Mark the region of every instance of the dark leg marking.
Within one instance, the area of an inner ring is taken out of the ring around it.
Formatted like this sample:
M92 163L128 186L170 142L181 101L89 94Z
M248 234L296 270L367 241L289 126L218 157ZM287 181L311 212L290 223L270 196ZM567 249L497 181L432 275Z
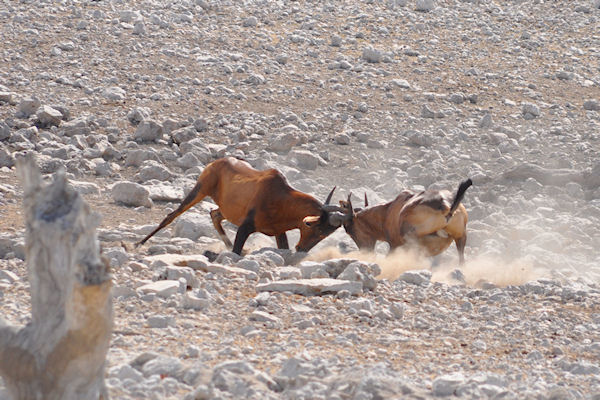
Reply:
M289 246L287 236L285 232L281 234L276 236L277 245L279 249L289 249Z
M247 239L251 233L255 232L255 225L254 221L255 211L254 209L250 210L243 223L239 227L234 241L233 252L240 255L244 245Z

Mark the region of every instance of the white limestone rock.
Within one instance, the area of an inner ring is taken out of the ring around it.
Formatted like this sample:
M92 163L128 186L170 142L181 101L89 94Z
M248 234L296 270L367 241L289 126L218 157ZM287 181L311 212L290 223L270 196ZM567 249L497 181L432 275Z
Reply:
M271 137L268 143L268 149L277 153L288 153L295 145L299 143L299 138L294 133L290 132L284 132Z
M337 293L341 291L348 291L352 295L359 295L362 291L362 283L326 278L318 279L283 280L258 284L256 288L257 292L269 291L272 292L289 292L306 296L322 295L324 294Z
M161 163L153 160L148 160L143 162L136 177L138 181L143 183L152 180L166 181L171 179L173 177L173 173Z
M415 10L421 12L428 12L432 11L435 7L436 5L434 0L416 0L415 6Z
M40 100L35 97L26 97L20 101L17 111L17 117L23 118L27 118L32 115L38 110L41 105Z
M362 54L362 58L366 61L370 63L379 63L382 59L383 57L382 52L372 47L365 47L363 50Z
M179 289L180 285L179 280L162 280L146 284L136 289L142 294L155 294L160 297L165 298L177 293Z
M173 232L174 236L187 238L195 241L202 236L215 238L219 238L211 219L209 215L205 213L189 212L180 216L175 222L173 226Z
M150 117L152 113L151 109L150 109L146 107L136 107L128 112L127 117L127 118L132 125L137 125L143 121L150 118Z
M139 123L135 132L134 137L137 141L146 142L151 142L160 140L163 136L163 130L162 125L153 120L147 119Z
M143 186L134 182L122 181L113 185L111 192L112 197L115 202L134 207L141 206L149 208L153 205L152 201L149 197L149 191Z
M410 283L416 285L427 285L430 283L432 274L430 270L413 270L402 273L398 279L402 281Z
M62 113L55 109L47 105L43 105L37 110L36 115L38 120L42 127L59 126L61 122L63 117Z
M120 87L114 86L113 87L109 87L104 89L102 93L103 97L111 101L120 102L120 101L124 101L126 97L126 91Z
M434 396L449 396L453 395L461 384L465 383L466 380L462 373L453 373L455 374L444 375L437 378L433 380L432 385L432 389Z

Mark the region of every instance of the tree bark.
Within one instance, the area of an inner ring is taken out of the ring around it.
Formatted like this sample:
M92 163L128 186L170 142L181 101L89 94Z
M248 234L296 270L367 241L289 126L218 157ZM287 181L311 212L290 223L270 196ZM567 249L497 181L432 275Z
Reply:
M45 184L32 157L27 156L16 162L24 189L24 205L26 229L26 258L31 296L32 321L20 329L10 326L0 318L0 373L11 396L15 399L108 399L104 380L104 369L112 327L111 276L107 261L101 257L96 232L100 219L67 182L64 171L56 173L51 184Z

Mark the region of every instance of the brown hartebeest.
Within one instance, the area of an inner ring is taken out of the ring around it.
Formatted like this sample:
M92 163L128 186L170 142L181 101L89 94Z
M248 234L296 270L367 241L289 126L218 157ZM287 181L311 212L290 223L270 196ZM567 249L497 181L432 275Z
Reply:
M289 248L286 232L297 227L300 231L300 239L296 247L297 251L308 251L319 242L341 226L345 216L340 207L328 205L335 188L330 192L324 205L312 196L292 188L281 173L274 169L260 171L253 168L247 162L230 157L215 160L206 166L190 193L186 196L177 209L170 213L153 231L136 245L142 245L152 236L194 205L208 196L218 205L218 209L211 211L211 217L214 225L226 245L232 246L221 225L223 218L239 227L233 245L233 252L240 254L249 235L254 232L259 232L269 236L275 236L279 248Z
M467 211L461 202L466 190L473 184L470 178L459 185L457 192L454 196L447 190L428 190L418 193L408 190L404 190L392 201L382 205L367 207L367 199L365 194L365 209L353 209L351 201L351 193L346 201L340 201L341 208L345 211L344 228L361 250L374 250L375 245L378 240L388 242L391 250L403 245L407 242L416 242L429 256L435 256L446 250L454 239L458 251L460 264L464 264L464 250L467 238L466 226L468 219Z

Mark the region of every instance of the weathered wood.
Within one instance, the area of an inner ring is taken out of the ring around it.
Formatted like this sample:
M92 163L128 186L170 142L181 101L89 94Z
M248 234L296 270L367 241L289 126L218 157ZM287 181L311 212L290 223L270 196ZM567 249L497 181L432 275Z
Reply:
M96 231L100 219L67 182L64 172L56 173L52 183L45 184L35 163L30 156L18 161L18 168L24 188L24 204L26 223L26 259L30 284L32 316L29 324L19 329L0 320L0 373L13 399L108 399L104 380L104 368L112 326L111 277L108 263L101 257Z

